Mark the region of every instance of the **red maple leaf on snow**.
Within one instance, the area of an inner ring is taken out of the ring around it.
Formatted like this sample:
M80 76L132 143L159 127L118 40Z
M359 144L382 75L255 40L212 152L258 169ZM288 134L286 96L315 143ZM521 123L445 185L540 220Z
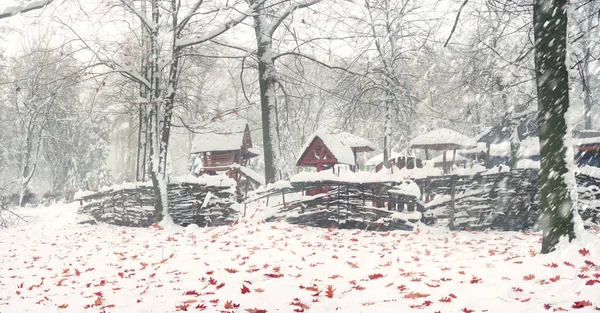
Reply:
M383 276L382 274L378 273L374 274L372 274L368 276L370 280L374 280L380 278L384 277Z
M587 248L583 248L577 251L583 256L585 256L589 254L589 250L585 249Z
M474 311L475 310L466 309L468 308L464 308L463 307L462 312L467 313L473 313Z
M572 308L576 309L580 309L586 307L586 306L590 306L593 304L589 301L585 300L581 301L575 301L573 305L572 304Z
M249 288L247 286L243 285L241 289L241 293L244 294L249 293L251 292Z

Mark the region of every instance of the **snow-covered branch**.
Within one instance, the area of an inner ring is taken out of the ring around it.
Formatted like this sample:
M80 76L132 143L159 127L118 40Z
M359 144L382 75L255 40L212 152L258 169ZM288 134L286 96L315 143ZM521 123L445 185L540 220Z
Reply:
M299 9L308 7L322 1L323 0L305 0L291 5L287 7L281 9L276 16L273 22L272 22L266 27L265 32L268 36L272 36L275 31L288 16L296 10Z
M210 31L202 35L198 36L188 36L177 40L175 50L179 50L195 45L209 41L217 37L231 28L236 25L240 23L248 17L252 15L254 10L254 6L252 6L235 18L227 22L221 26Z
M32 1L24 5L18 6L14 6L8 7L2 10L0 8L0 19L6 18L20 14L35 10L40 9L45 7L55 0L40 0L38 1Z

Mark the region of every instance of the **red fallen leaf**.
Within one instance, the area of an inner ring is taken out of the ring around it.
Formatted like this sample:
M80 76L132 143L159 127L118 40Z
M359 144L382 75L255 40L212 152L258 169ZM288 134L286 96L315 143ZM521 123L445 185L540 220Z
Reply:
M63 278L59 280L56 286L62 286L62 283L67 280L69 279L67 278Z
M94 304L96 306L100 306L102 304L103 300L101 296L98 296L95 301Z
M524 292L522 291L524 290L519 287L512 287L512 291L513 290L517 292Z
M447 303L452 301L452 298L448 297L442 297L442 298L438 300L441 302L445 302Z
M572 304L572 308L576 309L580 309L586 307L586 306L590 306L593 304L589 301L585 300L581 301L575 301L573 305ZM581 251L580 252L581 254Z
M233 303L230 299L229 301L226 301L225 305L224 303L224 308L227 309L235 308L239 307L239 304L237 304Z
M290 303L290 305L295 306L297 306L304 310L305 309L310 309L310 306L307 305L303 303L296 298L295 297L295 301Z
M527 298L519 301L523 302L528 302L532 299L530 298Z
M101 310L103 310L107 308L112 308L116 306L114 304L110 304L108 305L103 306L102 305Z
M370 280L374 280L380 278L384 277L383 276L382 274L378 273L374 274L372 274L368 276Z
M68 304L61 304L63 305L59 305L58 308L62 309L66 309L68 306Z
M551 305L549 304L544 304L544 308L547 310L549 310L551 307Z
M23 288L24 284L23 281L21 284L17 285L17 288L20 288L18 289Z
M566 261L562 262L567 266L573 267L575 266L571 263Z
M270 273L266 274L263 275L273 278L279 278L284 276L283 274L279 273Z
M188 311L189 305L190 304L180 304L182 305L177 305L176 308L177 311Z
M96 295L98 297L103 297L103 294L100 290L99 292L95 292L94 295Z
M437 288L441 286L438 284L433 284L425 283L426 285L432 288Z
M124 273L120 272L119 271L118 275L120 278L124 278Z
M600 273L596 273L592 275L596 278L599 279L600 279Z
M337 274L335 274L329 277L331 279L336 279L341 277L343 277Z
M589 250L585 249L587 248L583 248L577 251L583 256L585 256L589 254Z
M474 311L475 310L466 309L468 308L464 308L463 307L462 312L467 313L473 313Z
M397 285L397 289L401 292L407 290L407 287L404 285L399 285L398 287Z
M586 283L586 285L594 285L596 283L600 283L600 280L588 280Z
M141 303L142 301L142 299L137 299L137 303Z
M403 297L406 298L411 299L424 298L429 296L429 294L420 293L418 292L411 292L407 294Z
M528 274L530 275L523 276L523 279L527 281L532 280L536 277L535 276L534 274Z
M545 264L544 266L552 268L556 268L559 266L555 263L553 262L551 263Z
M225 283L222 283L216 286L217 291L219 289L220 289L225 286Z
M241 289L241 293L244 294L249 293L251 292L249 288L247 286L243 285Z
M183 294L189 296L191 295L196 296L200 296L200 294L195 290L191 290L187 291Z
M258 288L257 288L253 290L256 291L254 292L260 293L264 292L264 289Z
M558 275L552 278L549 278L549 280L553 282L558 282L556 281L560 280L560 275Z
M585 279L590 277L589 276L584 274L578 274L577 277L581 279Z
M452 293L450 295L449 293L449 297L456 299L458 297Z
M326 296L329 298L333 298L334 292L336 290L332 288L332 285L328 285L327 289L326 290Z
M237 273L238 271L238 270L230 268L224 268L226 269L223 269L229 273Z
M209 275L213 275L214 271L207 271L206 274Z
M200 310L205 310L207 308L206 305L202 304L198 304L195 308L195 309Z
M247 312L252 313L267 313L267 310L259 309L253 308L255 309L246 309Z
M77 269L75 269L75 274L76 276L80 276L81 272Z
M366 289L367 288L359 285L357 285L353 287L355 289L361 291Z
M215 285L217 284L217 282L214 278L210 277L208 281L210 283L208 284Z
M478 277L473 276L470 282L472 284L476 284L481 282L483 280L480 278L476 278Z
M301 313L304 312L304 309L302 308L298 309L294 309L294 313L295 312Z
M586 260L583 262L589 266L594 266L592 267L596 266L596 264L589 260Z

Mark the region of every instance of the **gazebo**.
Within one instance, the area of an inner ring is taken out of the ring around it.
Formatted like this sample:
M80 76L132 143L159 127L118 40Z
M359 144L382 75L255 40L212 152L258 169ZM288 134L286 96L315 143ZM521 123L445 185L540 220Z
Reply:
M354 172L358 168L356 159L357 153L373 151L377 149L375 145L368 140L346 132L334 132L321 129L315 132L309 139L302 149L301 154L297 162L297 166L301 166L316 167L317 172L331 168L337 164L346 164L351 166Z
M456 156L456 149L467 149L476 147L476 141L472 138L471 138L452 130L444 128L440 128L416 137L410 141L410 148L424 149L428 159L428 150L434 150L443 151L442 161L443 165L444 173L448 173L446 152L449 150L453 150L453 163Z

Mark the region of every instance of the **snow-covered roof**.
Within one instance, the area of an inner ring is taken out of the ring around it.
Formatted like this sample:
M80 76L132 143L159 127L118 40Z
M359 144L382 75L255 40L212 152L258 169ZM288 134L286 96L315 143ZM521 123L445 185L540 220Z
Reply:
M243 166L239 166L240 171L245 175L251 179L261 184L261 185L265 185L265 177L257 172L247 167Z
M377 150L376 146L368 140L346 132L341 132L337 133L323 129L319 129L314 134L310 136L308 141L305 143L300 152L300 160L316 137L320 138L339 163L353 165L355 164L354 154L352 148L366 148L369 150Z
M476 147L476 143L475 139L471 138L452 130L444 128L440 128L416 137L410 141L410 146L413 148L426 148L434 150L455 149L464 149Z
M247 120L238 119L236 120L229 120L211 123L205 126L205 129L196 135L192 146L191 153L196 153L212 151L226 151L239 150L243 144L244 133L247 126Z
M403 150L404 151L398 152L392 151L389 156L389 159L395 159L401 157L416 157L412 151L407 149ZM365 166L375 166L383 162L383 153L376 155L365 162Z

